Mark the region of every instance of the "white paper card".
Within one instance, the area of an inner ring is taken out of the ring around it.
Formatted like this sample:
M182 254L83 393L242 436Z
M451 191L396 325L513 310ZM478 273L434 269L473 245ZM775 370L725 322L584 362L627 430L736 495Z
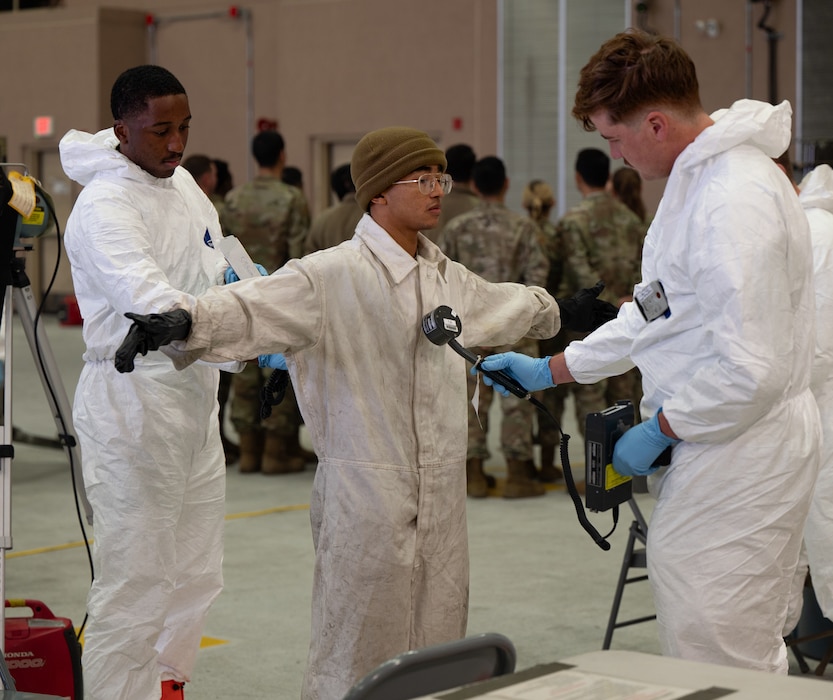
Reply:
M245 249L238 239L232 235L221 237L215 244L215 247L223 254L229 264L235 272L240 280L244 279L261 276L261 272L257 268Z

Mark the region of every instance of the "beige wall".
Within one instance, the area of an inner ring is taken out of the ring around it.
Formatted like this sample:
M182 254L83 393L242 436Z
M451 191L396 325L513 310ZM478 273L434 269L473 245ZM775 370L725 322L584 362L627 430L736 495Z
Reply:
M737 99L748 98L769 101L769 54L765 32L756 26L763 16L763 3L750 4L741 0L686 0L676 3L670 0L658 0L647 4L650 8L646 18L648 27L668 36L676 36L695 62L701 89L701 98L705 109L710 112L728 106ZM777 101L788 100L795 106L796 91L796 0L779 0L774 3L766 24L780 31L781 37L777 44ZM645 194L650 209L656 209L665 181L646 183ZM714 39L698 28L697 21L718 20L719 32Z
M243 4L251 13L251 44L247 37L246 20L228 18L229 2L137 2L111 0L107 6L140 7L157 16L154 61L171 69L187 88L194 117L188 149L228 160L237 182L247 179L252 167L248 147L253 123L262 118L276 120L287 143L288 162L304 170L307 194L315 211L328 204L328 172L320 160L325 144L344 141L351 145L367 131L383 125L406 124L427 130L444 145L463 140L488 151L496 141L496 80L497 43L495 2L476 0L393 2L386 0L352 0L254 1ZM248 112L248 51L252 49L253 110ZM67 0L69 8L94 7L99 3L82 0ZM81 123L83 129L105 126L109 118L94 125ZM463 127L454 129L454 118L459 117Z
M201 152L228 160L237 183L247 180L252 167L247 145L259 118L276 120L287 141L288 161L305 173L305 190L314 214L328 203L327 169L347 158L354 142L366 131L383 125L408 124L429 131L444 147L460 141L470 143L478 153L496 153L499 145L499 2L492 0L253 0L241 5L251 12L251 23L227 16L230 3L210 0L107 0L105 11L98 0L66 0L61 8L4 13L0 25L0 95L0 137L7 137L10 160L33 157L34 149L54 149L60 136L70 128L93 130L109 126L109 90L115 76L125 68L151 59L171 69L187 88L194 117L187 153ZM768 100L766 37L757 25L763 4L721 0L652 0L640 22L669 36L679 27L679 39L697 63L705 108L712 110L745 96L751 74L751 97ZM783 35L777 46L779 99L795 100L795 0L778 0L768 21ZM55 118L55 137L35 142L32 132L32 117L47 114ZM717 19L721 33L712 39L697 29L697 20ZM655 205L661 185L648 186L649 204ZM145 25L146 13L159 19L152 34ZM751 20L751 45L746 44Z
M83 10L36 10L2 14L0 24L0 63L5 67L0 73L0 135L7 138L9 161L24 162L53 195L59 220L63 227L77 190L62 173L57 156L57 140L70 128L94 128L103 122L103 115L109 112L109 88L118 71L129 65L143 60L145 44L144 13L94 8ZM25 254L27 271L37 300L52 277L58 258L55 234L36 239L33 252ZM52 295L56 305L72 288L69 267L65 260L58 268ZM53 116L56 134L51 138L35 139L32 122L36 116Z
M0 62L19 67L18 73L0 73L1 94L17 96L0 102L0 135L8 138L9 159L33 158L32 118L37 115L53 115L56 135L33 144L39 149L54 149L61 135L71 128L94 131L111 125L108 100L111 83L123 69L151 59L171 69L186 87L194 116L187 153L201 152L229 161L236 182L245 182L252 170L248 145L257 119L276 119L287 143L288 162L303 169L307 196L315 213L329 203L328 177L331 161L348 157L354 143L367 131L383 125L408 124L429 131L443 146L465 140L483 152L492 151L497 138L497 13L495 3L476 0L393 2L386 0L356 0L250 1L243 6L251 12L251 23L227 16L227 2L137 2L109 0L108 11L98 10L99 2L68 0L62 8L5 14L0 23ZM145 26L145 14L156 14L158 21L152 34ZM70 289L65 265L58 294ZM30 274L49 263L30 265ZM38 51L32 51L33 37L38 37Z

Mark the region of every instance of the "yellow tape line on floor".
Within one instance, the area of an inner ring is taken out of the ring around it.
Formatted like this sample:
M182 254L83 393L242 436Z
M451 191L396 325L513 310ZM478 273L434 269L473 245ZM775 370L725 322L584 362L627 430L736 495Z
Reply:
M249 518L278 513L309 510L309 504L296 504L298 505L283 506L247 512L225 515L225 521ZM71 549L81 547L87 544L92 544L92 539L86 542L82 541L32 549L13 553L9 553L5 556L8 559ZM210 637L202 637L200 645L201 649L227 644L228 640ZM83 646L84 641L82 632L78 642Z
M309 504L295 504L297 505L282 506L254 511L225 515L225 520L228 521L262 516L277 513L309 510ZM66 550L81 547L92 543L92 539L86 542L80 541L32 549L16 552L10 552L5 555L7 559Z

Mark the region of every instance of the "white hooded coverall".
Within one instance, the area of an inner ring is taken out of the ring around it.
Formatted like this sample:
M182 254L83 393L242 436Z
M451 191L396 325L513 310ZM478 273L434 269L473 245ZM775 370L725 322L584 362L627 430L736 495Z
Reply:
M114 365L114 355L131 325L124 312L147 314L182 306L186 299L222 282L226 262L208 243L221 234L216 211L186 170L178 167L171 178L157 179L114 149L118 142L111 128L94 135L70 130L60 142L60 155L66 175L84 186L66 225L65 240L80 310L84 320L85 362L75 393L73 416L81 447L85 488L94 512L94 579L88 598L89 623L85 632L84 667L85 700L159 700L162 680L189 681L201 637L205 613L222 588L225 461L218 429L217 369L198 363L179 373L164 354L154 353L137 357L135 372L120 375Z
M182 362L199 355L214 361L284 352L298 401L319 460L311 503L311 522L316 555L313 588L311 645L303 695L306 700L340 700L354 683L380 663L404 651L459 638L465 635L468 601L468 549L466 523L467 363L450 348L432 344L422 332L422 317L440 305L449 305L462 320L461 343L466 346L513 344L525 336L552 337L560 327L557 305L544 289L512 283L490 284L444 256L437 246L420 234L416 258L408 254L368 215L363 216L351 241L292 261L269 277L240 281L221 290L210 290L192 305L193 323Z
M790 184L771 159L783 153L789 144L791 109L786 102L776 106L743 99L721 113L677 158L644 245L641 287L660 279L670 305L670 316L647 323L634 303L624 304L617 318L564 351L569 371L579 382L590 383L637 366L643 374L642 416L653 416L661 406L671 427L683 441L674 447L671 465L652 479L657 498L648 533L648 572L654 595L663 654L721 664L787 673L788 662L781 634L817 468L820 439L818 411L809 387L814 344L814 310L811 250L806 218Z
M824 616L833 621L833 169L824 163L805 176L800 185L799 201L804 209L809 223L812 241L816 314L816 346L810 386L817 402L822 422L823 440L820 468L805 528L804 540L805 546L797 572L793 590L794 594L789 618L785 627L785 634L790 633L798 622L802 611L804 587L808 564L815 595Z

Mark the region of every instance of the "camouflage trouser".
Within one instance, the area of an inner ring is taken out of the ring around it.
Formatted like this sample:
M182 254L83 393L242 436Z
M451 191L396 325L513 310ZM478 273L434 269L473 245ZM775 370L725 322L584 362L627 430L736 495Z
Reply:
M567 398L572 394L575 404L575 417L582 436L584 436L587 414L599 411L613 405L619 400L630 399L634 404L635 423L639 422L639 405L642 395L641 374L635 368L622 375L612 377L594 384L584 385L573 383L560 385L552 389L536 393L535 397L542 403L558 422L562 424L564 407ZM557 446L560 440L560 435L557 429L547 417L538 415L538 441L541 446ZM566 345L560 341L561 334L551 341L542 341L542 355L552 355L561 352Z
M528 460L533 457L533 445L532 436L534 407L530 402L511 395L507 397L500 396L502 414L501 431L501 446L506 459ZM479 390L478 415L470 403L478 380L469 373L467 378L469 402L468 441L467 457L487 460L490 456L487 444L487 438L489 427L489 409L496 392L480 379ZM470 348L475 354L487 355L511 350L534 356L538 351L537 341L525 339L513 346L503 346L496 348Z
M611 377L607 379L607 386L605 397L608 406L614 405L616 401L630 399L634 406L634 425L640 422L639 406L642 396L642 386L641 373L635 368L622 375Z
M260 419L261 401L261 390L273 371L269 368L260 368L254 363L249 363L243 371L234 375L232 382L232 391L230 417L231 421L238 433L264 430L285 437L297 435L302 420L291 384L288 385L285 397L279 405L273 407L271 416L265 420Z
M587 413L600 411L608 406L606 395L607 380L585 385L574 383L565 384L534 394L563 428L564 406L569 396L573 396L576 420L580 433L584 436ZM540 341L542 357L561 353L571 341L583 338L587 335L563 331L552 339ZM538 415L538 440L540 445L546 447L558 446L561 436L557 427L546 416Z
M563 417L563 407L569 391L566 385L560 385L553 389L549 389L535 393L534 397L542 403L560 425ZM560 434L557 426L546 416L537 411L538 441L541 446L557 446L560 441ZM566 331L562 331L552 338L539 341L539 352L542 357L556 355L563 351L567 344L567 338Z
M591 412L597 412L607 407L605 396L606 380L594 384L584 385L573 383L560 385L536 395L542 402L547 409L563 427L563 420L564 406L568 397L572 395L574 403L576 423L583 438L585 430L586 415ZM559 445L560 433L546 416L539 416L539 443L543 446Z

